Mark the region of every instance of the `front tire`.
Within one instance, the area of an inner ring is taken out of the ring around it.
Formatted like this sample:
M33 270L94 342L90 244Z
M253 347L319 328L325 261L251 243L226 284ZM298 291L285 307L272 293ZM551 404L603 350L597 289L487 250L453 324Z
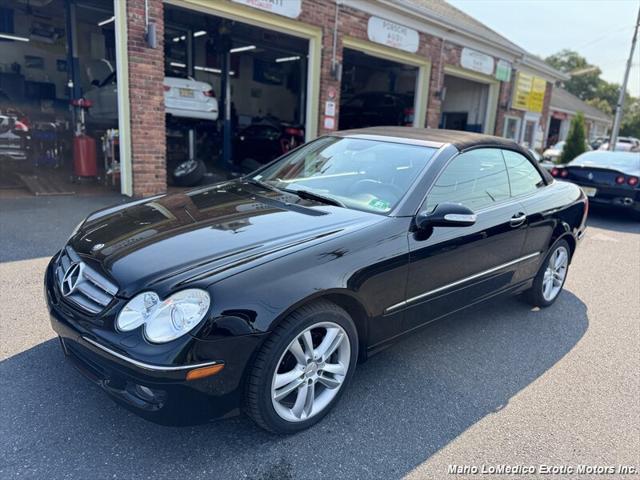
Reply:
M341 308L330 302L322 300L302 307L291 314L277 326L260 350L248 378L245 396L245 411L261 427L273 433L289 434L308 428L322 419L338 401L352 377L358 355L358 340L356 328L350 316Z
M555 302L562 290L567 276L571 251L569 244L564 240L560 240L553 245L542 264L535 278L532 286L529 290L525 292L525 297L532 306L544 308L550 306Z

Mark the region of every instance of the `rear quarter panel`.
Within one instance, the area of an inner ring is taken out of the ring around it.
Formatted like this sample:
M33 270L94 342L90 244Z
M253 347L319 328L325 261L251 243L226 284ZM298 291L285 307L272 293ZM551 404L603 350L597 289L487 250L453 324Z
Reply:
M524 276L534 276L549 247L561 237L566 237L573 251L577 244L577 240L581 235L585 227L584 223L587 206L587 201L585 195L579 187L571 183L559 181L553 181L548 185L534 194L520 200L526 211L528 218L529 226L525 240L523 255L541 252L540 261L529 264L529 271L524 272Z

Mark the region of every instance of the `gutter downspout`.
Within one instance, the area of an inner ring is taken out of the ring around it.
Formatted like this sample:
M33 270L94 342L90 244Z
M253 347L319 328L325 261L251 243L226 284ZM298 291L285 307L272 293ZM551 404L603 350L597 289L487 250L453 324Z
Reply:
M338 25L339 10L340 8L341 0L336 0L335 16L334 21L333 37L332 46L331 69L331 73L335 80L339 79L336 55L337 55L337 47Z

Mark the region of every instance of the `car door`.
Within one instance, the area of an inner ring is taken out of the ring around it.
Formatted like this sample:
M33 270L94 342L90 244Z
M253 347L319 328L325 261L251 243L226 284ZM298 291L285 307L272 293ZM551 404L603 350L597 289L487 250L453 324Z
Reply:
M548 248L555 226L555 216L546 214L555 209L557 201L555 197L547 194L547 183L538 170L529 159L520 153L508 150L502 150L507 168L510 183L511 197L522 205L527 216L527 233L523 248L523 255L533 255L539 252L544 252ZM521 264L520 278L529 278L535 275L537 268L537 262Z
M431 211L440 203L447 202L460 203L473 210L478 218L473 226L434 227L425 231L417 231L409 233L410 260L406 300L402 308L406 308L404 330L411 329L494 294L507 289L512 285L523 256L522 250L526 235L526 217L520 204L511 198L508 176L504 159L500 149L482 148L462 153L451 160L430 188L421 211Z

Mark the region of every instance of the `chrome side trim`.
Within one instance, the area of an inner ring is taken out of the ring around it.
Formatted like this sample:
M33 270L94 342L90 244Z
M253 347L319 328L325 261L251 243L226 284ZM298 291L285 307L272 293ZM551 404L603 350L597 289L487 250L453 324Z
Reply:
M467 282L498 271L502 269L527 260L539 256L541 252L537 252L516 259L470 276L437 288L423 293L388 307L384 312L385 314L406 306L414 302L440 292Z
M81 338L85 341L103 351L115 357L139 368L158 372L187 370L196 368L209 366L224 363L219 361L213 361L196 364L185 365L181 366L164 366L144 363L130 358L114 351L87 337L83 336Z

